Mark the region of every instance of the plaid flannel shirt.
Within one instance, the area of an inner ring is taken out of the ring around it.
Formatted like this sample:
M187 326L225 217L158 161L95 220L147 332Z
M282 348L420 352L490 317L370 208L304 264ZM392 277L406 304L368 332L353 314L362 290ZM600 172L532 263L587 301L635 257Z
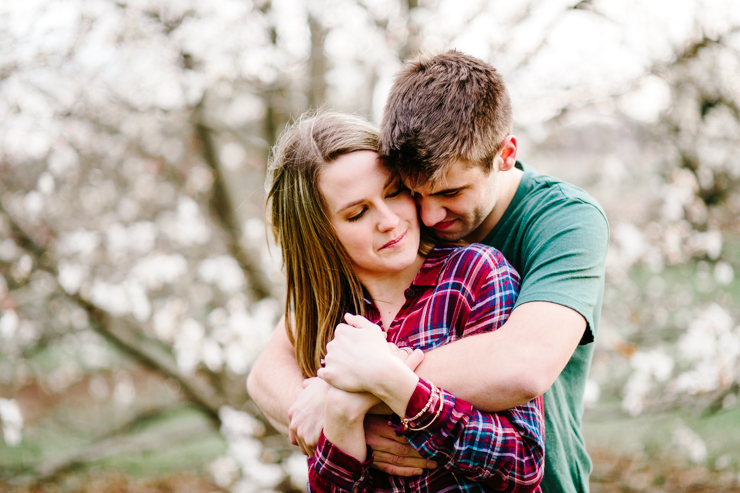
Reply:
M414 422L414 427L432 424L422 431L404 430L397 415L389 421L424 458L436 461L440 466L417 477L390 476L369 467L372 461L372 452L368 447L368 459L362 463L345 454L322 435L313 458L309 459L309 492L429 492L456 491L473 492L496 491L519 492L539 491L544 467L544 411L541 397L519 407L496 413L481 412L442 389L440 403L435 395L428 410ZM406 293L407 300L388 330L388 340L402 347L406 346L427 351L466 336L498 329L507 319L515 303L520 283L519 276L498 251L488 246L476 244L465 247L438 246L430 254ZM416 416L430 399L430 383L420 379L406 410L406 416ZM370 300L366 300L366 318L380 325L380 313ZM439 408L439 416L432 422Z

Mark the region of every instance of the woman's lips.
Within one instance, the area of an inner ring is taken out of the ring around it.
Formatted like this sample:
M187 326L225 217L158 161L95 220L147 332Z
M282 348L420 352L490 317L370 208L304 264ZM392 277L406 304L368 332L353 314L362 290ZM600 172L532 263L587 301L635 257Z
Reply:
M394 239L388 242L381 247L381 251L383 249L390 248L398 244L406 237L407 233L407 231L405 232Z

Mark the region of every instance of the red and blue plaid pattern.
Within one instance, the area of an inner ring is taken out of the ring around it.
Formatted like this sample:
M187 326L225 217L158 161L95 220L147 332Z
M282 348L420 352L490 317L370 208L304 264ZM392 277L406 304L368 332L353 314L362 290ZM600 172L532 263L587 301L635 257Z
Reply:
M480 413L468 403L442 390L442 409L430 427L420 431L403 431L398 416L390 420L423 457L436 461L440 466L414 478L390 476L369 467L372 457L369 449L367 462L362 463L344 453L328 441L322 433L314 458L309 459L309 492L441 492L450 491L479 492L492 491L523 492L538 491L544 468L544 411L541 397L521 406L497 413ZM465 247L438 246L430 254L406 293L407 301L388 330L388 340L398 345L429 350L466 336L498 329L505 322L514 306L520 283L519 275L496 249L476 244ZM407 408L407 416L414 416L423 409L430 397L431 386L421 378ZM435 398L431 407L416 422L419 427L430 422L440 405ZM380 325L380 314L370 300L366 300L368 320Z

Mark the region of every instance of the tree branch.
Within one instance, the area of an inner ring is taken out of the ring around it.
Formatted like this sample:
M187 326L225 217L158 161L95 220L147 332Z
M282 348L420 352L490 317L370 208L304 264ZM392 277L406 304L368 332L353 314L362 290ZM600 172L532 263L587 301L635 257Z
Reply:
M261 269L254 253L242 246L240 238L241 230L224 176L211 130L204 122L203 115L203 100L195 108L193 116L193 124L201 142L203 159L212 171L214 179L210 203L210 209L220 224L226 236L225 241L230 254L235 258L249 281L249 287L255 300L260 300L272 296L272 285Z
M0 212L7 217L16 242L35 257L38 268L47 272L54 277L59 291L86 311L92 322L90 327L115 346L144 366L167 378L171 378L178 383L187 400L194 403L204 411L214 423L219 424L218 410L225 402L221 396L216 395L209 389L195 379L191 380L181 375L174 362L162 356L162 351L155 350L160 344L135 328L125 319L116 317L77 294L68 294L58 283L58 268L52 261L45 248L36 243L4 208L0 201Z

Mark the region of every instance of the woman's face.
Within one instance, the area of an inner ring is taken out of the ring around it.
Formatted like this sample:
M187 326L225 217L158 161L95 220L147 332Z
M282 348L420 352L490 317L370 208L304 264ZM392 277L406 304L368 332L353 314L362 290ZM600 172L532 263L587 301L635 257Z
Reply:
M420 231L415 202L409 191L381 165L376 153L371 151L358 151L343 155L327 166L320 175L319 188L327 204L329 218L339 239L350 256L355 272L361 280L393 272L398 272L413 264L418 254Z

